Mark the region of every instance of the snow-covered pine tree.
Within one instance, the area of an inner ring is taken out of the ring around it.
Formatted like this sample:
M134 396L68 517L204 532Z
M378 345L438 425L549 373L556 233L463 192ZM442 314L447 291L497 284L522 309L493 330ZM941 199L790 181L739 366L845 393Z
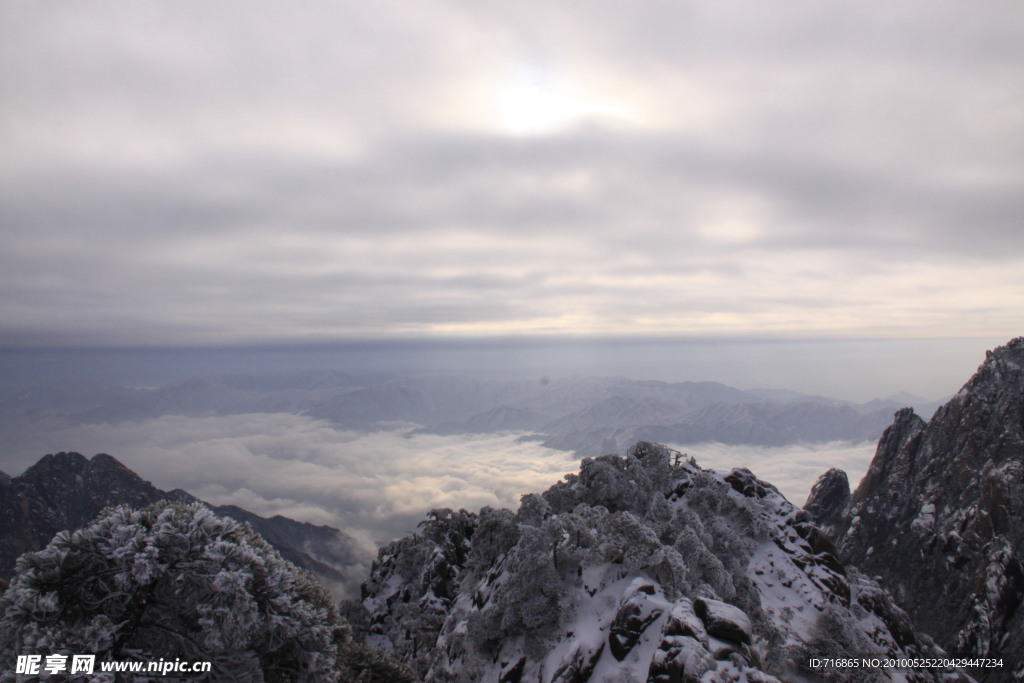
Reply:
M0 671L13 672L16 655L64 653L97 655L97 661L172 660L211 661L213 670L204 680L287 681L376 680L409 681L416 679L409 670L352 643L349 625L339 617L328 593L310 575L286 561L248 526L215 514L200 504L184 505L163 501L137 511L124 506L108 509L83 530L59 533L44 550L23 555L18 561L16 573L0 602Z

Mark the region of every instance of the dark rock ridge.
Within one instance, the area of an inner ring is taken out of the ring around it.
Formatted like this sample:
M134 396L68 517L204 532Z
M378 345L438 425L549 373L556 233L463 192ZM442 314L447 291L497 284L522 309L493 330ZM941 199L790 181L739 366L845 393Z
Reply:
M963 388L926 423L910 409L900 410L882 437L870 469L843 511L836 513L840 497L831 472L816 487L807 505L833 535L843 560L880 577L917 625L950 652L981 656L1019 656L1024 650L1024 610L1020 610L1024 587L1024 337L988 353L984 362Z
M163 499L184 503L201 502L183 490L161 491L108 454L99 454L90 459L80 454L62 452L45 456L19 477L0 477L0 578L7 579L12 576L16 559L23 553L44 548L58 531L79 529L97 516L103 508L121 505L141 508ZM364 563L363 552L353 540L337 529L300 522L279 516L264 518L234 506L216 507L203 503L219 514L248 523L288 560L313 573L330 587L340 591Z
M918 637L908 618L877 583L837 559L832 545L805 512L787 502L777 489L744 469L722 472L705 471L676 451L641 441L625 455L584 459L580 471L542 493L525 495L517 512L485 508L478 513L436 509L412 535L381 548L359 602L348 604L346 613L365 642L416 668L426 681L574 682L599 681L735 681L822 680L817 673L801 670L809 658L874 653L881 657L935 656L938 652L927 638ZM933 670L873 672L827 671L827 680L853 681L898 679L916 681L965 680L955 673L945 678Z

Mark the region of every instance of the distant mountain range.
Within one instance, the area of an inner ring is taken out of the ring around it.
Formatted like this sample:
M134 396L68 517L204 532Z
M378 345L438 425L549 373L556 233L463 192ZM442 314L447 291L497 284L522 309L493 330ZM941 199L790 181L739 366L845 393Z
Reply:
M421 432L443 435L524 431L543 445L588 456L620 451L641 439L683 445L707 442L768 446L877 439L895 411L911 403L920 414L929 415L938 404L905 395L858 404L782 390L741 390L713 382L667 382L584 376L541 381L502 381L459 376L402 377L357 376L331 370L249 376L212 376L148 389L95 382L40 384L0 393L0 413L4 420L52 420L62 424L115 423L156 418L166 415L217 416L251 413L291 413L327 420L338 428L360 431L417 426Z
M11 387L0 387L0 411L33 419L56 417L72 423L98 423L155 418L164 415L201 416L267 412L299 413L334 396L387 380L382 376L357 376L333 370L320 370L288 373L271 373L259 375L204 376L156 387L138 387L93 380L72 380L41 382Z
M714 382L688 382L672 383L615 378L573 377L542 383L496 382L457 377L426 377L401 379L349 391L310 407L305 413L351 429L363 429L374 424L403 421L424 425L420 431L437 434L513 431L528 431L545 446L592 456L621 451L639 439L678 444L713 442L767 446L847 440L876 440L896 409L905 406L904 400L878 400L859 405L821 397L782 391L743 391ZM936 405L919 399L918 408L927 415Z
M83 527L107 507L122 505L140 508L160 500L170 500L184 503L201 502L183 490L161 491L109 455L99 454L89 459L79 453L62 453L45 456L21 475L13 478L0 471L0 578L7 579L13 574L16 559L24 552L43 548L58 531ZM213 506L207 504L214 512L249 524L288 560L314 574L327 586L340 592L358 582L360 573L370 559L365 551L351 538L335 528L304 523L280 516L265 518L234 506Z

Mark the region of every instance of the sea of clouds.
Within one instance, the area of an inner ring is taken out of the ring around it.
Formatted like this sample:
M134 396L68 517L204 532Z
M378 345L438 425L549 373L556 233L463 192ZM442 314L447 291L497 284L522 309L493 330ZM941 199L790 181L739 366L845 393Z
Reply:
M265 516L277 514L308 522L335 526L369 543L379 544L412 532L427 511L438 506L476 510L484 506L516 507L521 494L544 489L578 467L578 461L567 452L549 449L530 441L519 442L517 434L441 436L411 433L414 425L394 425L387 431L360 433L336 429L330 423L304 416L274 413L205 417L165 416L144 421L70 426L21 435L14 459L29 464L48 452L77 451L89 456L99 452L110 454L161 489L181 488L212 504L234 504Z
M371 548L412 532L430 509L444 507L476 511L485 506L516 508L522 494L543 490L578 468L579 462L571 453L550 449L512 433L444 436L416 433L412 424L391 424L388 430L364 433L336 429L328 422L300 415L263 413L206 417L167 416L136 422L78 425L24 431L5 447L6 471L14 476L47 452L76 451L89 456L105 451L163 490L181 488L213 504L234 504L264 516L279 515L342 529ZM776 485L794 504L801 505L818 476L832 466L846 470L854 487L869 466L874 444L835 443L771 448L714 444L674 445L708 468L721 469L743 466Z

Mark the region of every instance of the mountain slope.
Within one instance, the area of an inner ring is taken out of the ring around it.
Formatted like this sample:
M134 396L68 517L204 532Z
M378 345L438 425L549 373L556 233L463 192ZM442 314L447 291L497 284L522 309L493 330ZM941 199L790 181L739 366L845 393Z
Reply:
M451 376L431 376L415 378L403 378L339 395L311 407L307 412L310 416L328 420L341 427L349 429L367 429L381 422L412 422L424 425L454 421L518 400L537 391L532 383L510 382Z
M807 659L856 653L899 657L928 655L937 651L915 633L906 616L874 581L838 561L827 538L774 488L741 468L725 474L703 470L674 451L640 442L626 455L585 459L579 472L541 494L525 495L518 511L483 509L479 514L438 509L422 525L417 533L381 549L359 604L350 608L366 642L417 668L427 681L485 680L492 681L731 681L816 680ZM940 680L930 672L834 671L827 672L830 680L884 680L910 674L910 680Z
M870 469L848 503L843 506L834 493L830 504L814 494L807 507L817 506L839 546L843 560L879 576L918 625L950 651L973 655L1008 656L1024 652L1024 610L1019 609L1024 595L1024 343L1022 337L988 353L985 361L963 388L926 423L910 409L901 410L882 437Z
M79 453L61 453L45 456L19 477L0 477L0 579L12 576L16 559L24 552L43 548L58 531L78 529L87 524L105 508L120 505L142 508L163 499L182 503L203 502L180 490L167 492L156 488L109 455L99 454L89 459ZM314 573L327 585L337 589L351 581L366 559L357 543L337 529L299 522L278 516L268 519L233 506L216 507L205 504L217 513L249 524L291 562Z

